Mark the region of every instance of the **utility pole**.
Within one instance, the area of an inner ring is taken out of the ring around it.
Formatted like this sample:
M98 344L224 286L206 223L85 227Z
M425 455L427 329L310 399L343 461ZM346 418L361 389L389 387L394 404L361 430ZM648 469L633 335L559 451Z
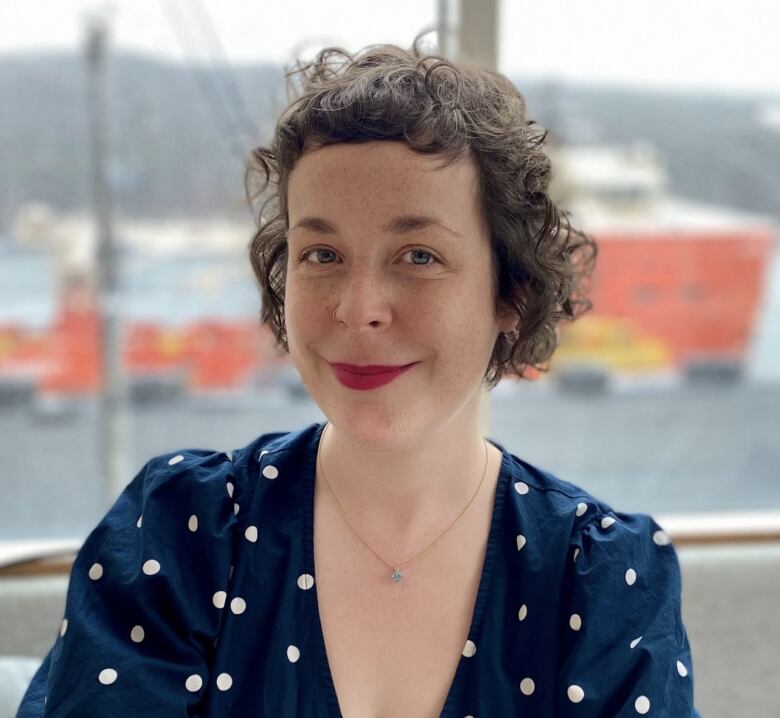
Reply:
M458 55L458 27L460 23L459 13L461 0L437 0L437 18L438 54L454 60Z
M492 71L497 71L498 57L499 0L451 0L451 4L456 6L454 13L457 18L457 52L456 59L463 63Z
M105 16L91 15L87 20L86 56L89 73L89 106L91 161L93 180L93 196L97 252L97 302L101 314L102 386L99 403L98 424L101 468L105 503L110 506L129 480L125 458L128 419L125 383L121 363L121 329L117 274L117 257L113 225L110 188L107 180L109 161L109 128L107 62L107 24Z
M498 57L499 0L438 0L437 11L437 32L439 40L439 54L457 62L497 72ZM479 422L481 434L486 437L490 432L490 392L483 390L480 402L480 415Z

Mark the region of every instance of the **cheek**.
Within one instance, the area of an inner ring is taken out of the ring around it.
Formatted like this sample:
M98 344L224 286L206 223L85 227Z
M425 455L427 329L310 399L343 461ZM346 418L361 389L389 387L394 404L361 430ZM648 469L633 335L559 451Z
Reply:
M463 294L459 296L457 306L453 305L453 318L450 329L452 345L456 347L462 361L470 359L482 365L485 353L489 356L492 352L495 339L495 322L492 301L489 290L489 286L481 287L473 287L471 291L464 290Z
M323 310L322 298L315 294L310 287L300 285L293 280L288 280L285 291L285 317L287 321L303 329L322 322Z
M489 340L489 327L486 317L474 300L459 298L447 305L447 310L427 317L419 324L421 340L436 348L444 362L459 365L481 363L485 345Z

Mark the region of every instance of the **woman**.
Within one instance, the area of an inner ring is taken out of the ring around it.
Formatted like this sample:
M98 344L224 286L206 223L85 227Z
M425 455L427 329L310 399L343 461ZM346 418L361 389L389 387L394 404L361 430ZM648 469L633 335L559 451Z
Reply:
M581 290L595 259L595 243L572 227L546 194L551 168L520 95L505 77L421 55L416 43L411 51L381 45L355 57L331 47L302 69L303 89L277 123L273 146L254 150L245 181L250 202L268 189L249 252L263 295L262 321L270 326L328 420L296 431L268 433L230 454L192 449L156 457L147 462L85 542L74 562L60 634L25 694L19 716L386 717L478 716L695 716L690 648L680 614L680 575L675 549L651 516L618 512L583 489L538 469L479 434L480 390L493 388L506 371L544 370L556 344L556 325L590 307Z

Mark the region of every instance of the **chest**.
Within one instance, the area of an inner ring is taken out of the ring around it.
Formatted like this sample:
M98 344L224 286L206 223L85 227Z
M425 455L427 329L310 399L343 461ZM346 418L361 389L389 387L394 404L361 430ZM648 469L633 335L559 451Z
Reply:
M397 584L390 578L391 570L358 541L336 513L322 508L314 529L314 553L317 570L317 601L329 668L344 718L438 718L444 706L468 637L481 576L489 528L489 516L476 515L457 533L448 536L451 540L404 568L405 577Z

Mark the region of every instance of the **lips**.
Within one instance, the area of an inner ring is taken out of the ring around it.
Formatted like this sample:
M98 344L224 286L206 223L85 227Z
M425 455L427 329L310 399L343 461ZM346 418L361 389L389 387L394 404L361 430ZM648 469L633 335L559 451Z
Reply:
M393 382L396 378L408 371L419 362L415 362L410 364L398 366L388 366L366 365L360 366L337 363L330 363L335 376L341 384L351 389L360 390L374 389Z
M398 365L355 365L343 363L338 363L332 362L331 365L336 368L356 374L365 375L370 375L394 371L410 366L412 364Z

